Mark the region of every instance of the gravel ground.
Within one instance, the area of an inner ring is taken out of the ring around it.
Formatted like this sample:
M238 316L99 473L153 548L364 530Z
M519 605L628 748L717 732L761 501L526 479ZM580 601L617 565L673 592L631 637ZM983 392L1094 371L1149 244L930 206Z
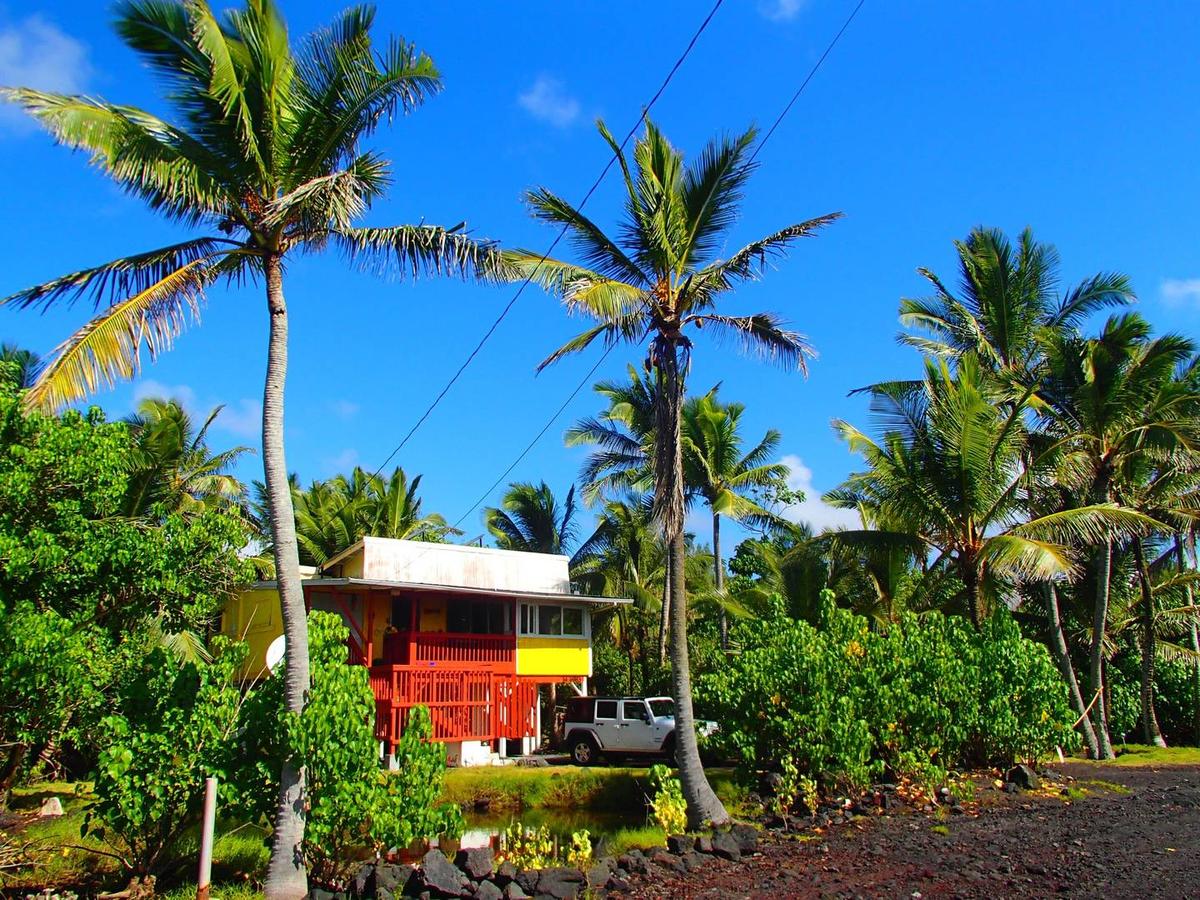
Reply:
M958 816L942 822L919 814L867 817L800 841L767 837L757 854L738 863L715 861L693 873L680 876L655 867L655 875L634 879L632 896L641 898L712 897L790 898L795 897L1066 897L1099 898L1140 897L1171 898L1200 897L1200 767L1126 768L1068 764L1055 768L1088 792L1085 798L1069 802L1058 796L1007 795L991 791L977 816ZM1118 789L1096 785L1096 779L1122 787ZM944 825L948 835L932 830Z

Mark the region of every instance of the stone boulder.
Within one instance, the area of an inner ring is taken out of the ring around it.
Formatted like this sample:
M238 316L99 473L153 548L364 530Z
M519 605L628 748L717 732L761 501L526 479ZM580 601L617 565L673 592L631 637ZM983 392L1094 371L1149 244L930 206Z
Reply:
M1025 764L1018 764L1009 770L1006 777L1006 781L1015 784L1020 790L1035 790L1041 786L1041 780L1035 771L1029 766Z
M577 869L562 867L557 867L540 870L537 884L537 894L552 897L556 900L571 900L583 894L585 889L586 881L584 873Z
M666 844L668 851L673 854L680 855L693 848L694 840L684 835L672 835L667 837Z
M458 868L447 860L446 856L440 850L432 849L423 856L420 873L420 886L437 896L450 897L466 897L471 895L474 889L468 877Z
M504 892L491 881L484 880L480 882L472 895L473 900L503 900L504 896Z
M494 872L494 860L492 850L488 848L471 848L459 850L455 858L455 864L472 880L479 881L489 878Z
M504 888L503 893L505 900L527 900L529 896L515 880L507 884Z
M735 862L740 861L742 855L738 842L730 832L717 832L712 836L713 854L720 858Z
M737 843L740 852L743 854L753 853L757 850L759 833L757 829L750 825L746 824L737 824L732 827L729 833Z

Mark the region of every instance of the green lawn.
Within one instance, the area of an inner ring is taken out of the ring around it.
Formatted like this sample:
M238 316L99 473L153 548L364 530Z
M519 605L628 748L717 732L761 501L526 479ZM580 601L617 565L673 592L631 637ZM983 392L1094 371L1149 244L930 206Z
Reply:
M1148 745L1126 744L1116 746L1117 759L1107 761L1084 761L1100 766L1143 766L1200 765L1200 747L1177 747L1161 748Z
M38 866L13 877L0 877L0 890L19 893L22 889L49 886L76 887L93 894L97 888L119 889L126 880L116 860L99 852L112 848L93 838L80 838L80 831L87 807L93 799L90 783L46 782L14 789L12 805L13 812L28 812L38 809L47 797L58 796L66 813L62 817L35 820L16 836L35 845ZM218 821L218 836L214 845L213 896L217 900L245 900L259 896L255 880L265 868L267 856L262 829ZM164 895L178 899L195 896L195 881L178 880L162 885ZM186 840L196 848L186 847L185 852L190 859L198 856L198 835L191 835Z

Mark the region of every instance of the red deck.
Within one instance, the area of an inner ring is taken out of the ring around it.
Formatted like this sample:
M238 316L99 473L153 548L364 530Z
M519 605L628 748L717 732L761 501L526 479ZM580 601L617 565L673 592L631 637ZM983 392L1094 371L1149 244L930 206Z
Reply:
M431 715L434 739L441 741L512 739L536 736L537 687L548 679L522 677L509 673L451 668L390 665L377 665L370 669L371 687L376 699L376 733L379 740L394 744L404 731L411 708L418 705L427 707Z

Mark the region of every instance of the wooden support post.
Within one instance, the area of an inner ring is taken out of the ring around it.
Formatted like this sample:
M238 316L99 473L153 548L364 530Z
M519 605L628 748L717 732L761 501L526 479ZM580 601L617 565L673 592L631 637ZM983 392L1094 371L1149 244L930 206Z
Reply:
M197 893L197 900L208 900L211 887L211 870L214 839L217 792L217 779L209 776L205 781L205 791L201 837Z

